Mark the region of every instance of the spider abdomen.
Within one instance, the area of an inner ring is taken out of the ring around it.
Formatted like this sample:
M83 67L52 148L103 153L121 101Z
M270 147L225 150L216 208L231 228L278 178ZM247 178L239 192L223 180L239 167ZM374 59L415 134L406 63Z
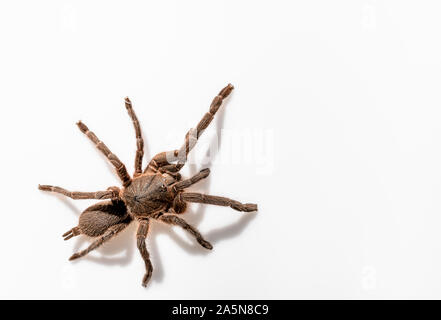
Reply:
M88 208L80 215L78 228L81 230L81 233L92 237L96 237L102 235L110 227L117 224L130 220L130 218L127 213L127 209L125 205L122 201L104 201L93 205Z

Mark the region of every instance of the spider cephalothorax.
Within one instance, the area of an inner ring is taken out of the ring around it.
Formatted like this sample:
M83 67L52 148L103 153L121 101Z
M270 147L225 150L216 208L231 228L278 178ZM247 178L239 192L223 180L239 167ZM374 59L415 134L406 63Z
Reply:
M121 231L135 220L139 223L137 233L137 246L146 266L146 273L143 278L142 285L146 286L152 274L153 269L146 246L145 241L148 232L150 221L155 220L168 224L182 227L195 237L199 244L208 249L212 249L212 245L204 239L197 229L190 225L177 215L185 212L187 202L191 202L227 206L239 211L249 212L257 210L257 204L244 204L228 198L197 193L186 192L185 189L210 175L209 169L204 169L189 179L182 180L179 172L185 164L188 155L202 133L207 128L223 101L233 91L233 87L230 83L214 98L209 110L200 121L195 129L191 129L187 134L183 145L180 149L159 153L151 160L146 168L142 172L143 142L140 126L129 99L125 98L125 105L134 125L137 142L137 149L135 159L135 171L132 178L128 173L124 164L81 121L77 123L79 128L96 146L108 159L115 168L118 175L122 182L123 188L109 187L106 191L88 192L71 192L59 187L46 185L39 185L40 190L60 193L73 199L91 199L108 200L99 202L89 207L81 214L78 225L62 235L66 240L81 234L97 238L88 248L72 255L69 260L80 258L95 249Z

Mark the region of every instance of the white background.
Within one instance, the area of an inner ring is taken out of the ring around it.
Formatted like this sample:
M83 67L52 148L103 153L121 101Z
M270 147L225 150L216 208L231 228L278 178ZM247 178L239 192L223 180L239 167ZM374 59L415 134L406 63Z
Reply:
M137 299L246 298L441 298L441 79L440 9L439 1L51 1L2 1L0 5L1 191L2 198L0 298L133 298ZM222 207L193 205L183 217L198 228L215 247L210 253L196 245L194 240L181 230L154 223L147 241L155 271L148 289L140 286L145 267L135 245L135 224L88 257L73 263L66 259L89 242L79 237L64 243L60 235L77 224L79 213L94 201L75 201L37 191L37 184L55 184L72 190L99 191L120 183L106 161L74 125L81 118L133 171L135 136L122 99L129 95L143 127L147 158L155 153L179 147L187 130L199 121L216 93L230 81L236 88L196 147L195 158L202 160L210 145L220 145L208 164L189 165L183 173L187 176L209 165L212 175L192 190L258 203L260 212L244 214Z

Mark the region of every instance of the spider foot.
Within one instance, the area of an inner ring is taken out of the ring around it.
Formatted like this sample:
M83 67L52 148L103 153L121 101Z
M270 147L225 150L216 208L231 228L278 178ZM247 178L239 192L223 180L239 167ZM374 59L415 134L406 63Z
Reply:
M39 190L46 191L52 191L52 186L46 185L40 185L39 183L38 188Z
M144 287L146 287L151 278L152 274L152 269L150 270L143 276L142 285Z
M233 203L232 205L231 203L231 208L238 211L246 212L250 212L257 211L257 204L248 203L244 204L238 203Z
M213 248L213 247L210 242L207 241L203 239L197 239L198 243L205 248L209 250L212 250Z
M74 253L69 259L69 261L70 261L80 258L81 256L83 256L78 253Z

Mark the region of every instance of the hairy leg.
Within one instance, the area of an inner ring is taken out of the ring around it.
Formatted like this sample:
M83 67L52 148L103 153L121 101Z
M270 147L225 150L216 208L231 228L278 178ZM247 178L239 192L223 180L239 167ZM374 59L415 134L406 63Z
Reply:
M140 125L137 117L132 107L132 103L127 96L125 99L125 105L129 115L131 118L135 130L136 140L137 149L135 157L135 169L134 178L142 173L142 163L144 152L144 142L142 136Z
M210 170L207 168L202 170L198 173L189 179L183 180L178 182L173 185L175 192L178 192L187 188L205 178L209 176ZM176 196L173 201L172 207L175 213L179 214L184 213L187 207L187 203L186 202L182 200L180 196Z
M124 164L120 160L116 155L112 153L104 143L98 139L96 135L88 129L88 127L80 121L76 124L82 132L92 141L101 152L105 155L115 168L118 175L122 182L124 187L126 187L131 184L131 179Z
M189 130L185 137L185 140L181 148L167 152L163 152L156 155L150 162L148 166L145 170L145 172L157 172L159 169L162 173L167 171L174 172L179 171L184 165L190 152L203 132L213 120L214 116L220 107L224 99L229 96L229 95L234 88L230 83L225 88L224 87L213 100L207 113L203 117L195 128ZM171 162L175 162L176 160L178 164L171 164Z
M119 198L119 191L117 187L112 187L105 191L89 192L85 192L69 191L60 187L56 186L44 185L40 185L37 187L41 190L62 194L73 199L110 199Z
M235 200L230 199L225 197L215 196L198 193L183 192L178 195L182 201L201 203L208 204L223 206L228 206L235 210L240 211L248 212L257 211L257 204L247 203L243 204Z
M182 227L183 229L187 231L194 236L199 244L205 248L210 250L213 248L211 244L202 237L198 230L189 224L183 219L174 215L170 214L166 214L159 217L158 220L164 222L168 224L175 225Z
M206 169L203 169L198 173L190 178L176 183L174 186L176 190L182 190L189 187L194 184L205 178L210 174L210 170L208 168L204 168Z
M107 241L109 240L125 228L128 224L129 223L122 223L120 224L114 225L108 228L108 230L101 236L89 245L89 247L84 250L83 250L72 255L69 259L69 260L73 260L84 256L93 250L97 248Z
M146 271L146 273L143 278L142 283L143 286L146 287L152 275L153 269L148 250L147 250L145 241L148 233L149 227L149 221L148 219L144 219L139 221L139 224L137 232L137 246L140 253L145 263Z

